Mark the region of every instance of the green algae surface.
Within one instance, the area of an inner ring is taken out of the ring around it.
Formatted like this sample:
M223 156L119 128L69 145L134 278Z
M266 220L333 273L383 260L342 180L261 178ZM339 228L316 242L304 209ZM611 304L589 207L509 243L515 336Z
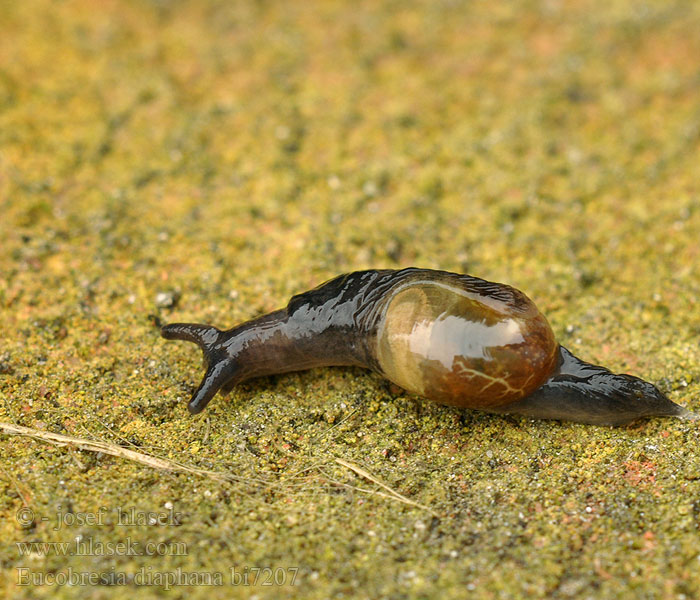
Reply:
M0 18L0 423L29 428L37 435L0 433L0 595L18 598L358 598L692 598L700 596L700 466L697 423L656 419L617 429L502 417L438 406L410 396L361 369L322 369L247 382L194 418L184 407L203 370L195 347L160 340L156 323L193 320L225 327L284 305L289 297L342 272L365 268L428 267L463 272L516 286L531 297L549 320L560 342L584 359L649 379L680 404L700 411L700 61L700 6L694 1L338 2L2 1ZM56 435L111 444L187 470L168 469L66 442Z

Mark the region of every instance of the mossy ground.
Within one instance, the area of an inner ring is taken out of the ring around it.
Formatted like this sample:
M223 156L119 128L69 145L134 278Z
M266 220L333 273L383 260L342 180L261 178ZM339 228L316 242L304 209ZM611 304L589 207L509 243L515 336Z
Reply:
M364 370L325 369L249 382L193 418L184 407L202 372L199 353L192 346L161 341L153 320L193 320L227 326L283 305L289 296L351 269L413 265L459 271L514 285L527 293L548 317L560 341L582 358L648 378L683 405L700 410L700 178L700 10L697 1L329 2L5 1L0 2L0 332L0 422L110 442L185 464L230 473L235 481L159 471L135 462L4 434L0 462L1 590L14 597L73 598L76 587L17 587L19 566L36 573L93 572L118 582L119 573L224 573L224 586L176 587L168 597L429 598L597 597L691 598L700 596L700 469L698 424L661 419L616 429L498 417L437 406L410 398ZM140 556L93 551L91 556L21 556L17 541L72 541L78 536L96 543L184 542L182 555ZM231 586L230 568L299 568L294 587ZM172 504L180 525L123 527L115 522L115 509L164 512ZM130 583L79 589L80 598L150 598L162 592ZM337 457L356 464L432 513L376 494L381 488L334 461ZM107 510L101 525L67 525L54 532L57 513L96 513ZM22 507L34 511L35 525L22 530L15 516Z

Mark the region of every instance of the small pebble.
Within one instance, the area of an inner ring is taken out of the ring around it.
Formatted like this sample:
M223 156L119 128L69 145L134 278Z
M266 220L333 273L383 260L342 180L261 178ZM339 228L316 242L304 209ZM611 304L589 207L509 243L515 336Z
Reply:
M179 293L172 291L166 292L160 292L156 294L155 299L155 303L157 307L162 308L173 308L177 303L179 299Z

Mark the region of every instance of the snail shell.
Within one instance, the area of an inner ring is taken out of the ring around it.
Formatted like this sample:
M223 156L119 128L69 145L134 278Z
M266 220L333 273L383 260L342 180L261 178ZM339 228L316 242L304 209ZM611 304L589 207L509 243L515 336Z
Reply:
M510 403L530 394L544 383L556 366L558 345L546 319L524 294L503 286L499 297L480 286L458 287L453 284L427 280L409 284L391 294L378 329L376 354L381 371L388 379L410 392L447 404L482 409Z

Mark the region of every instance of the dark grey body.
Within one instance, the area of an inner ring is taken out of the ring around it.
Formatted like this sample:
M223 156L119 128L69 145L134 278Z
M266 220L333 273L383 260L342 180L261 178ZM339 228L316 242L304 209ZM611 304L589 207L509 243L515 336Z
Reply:
M658 416L672 416L684 418L695 418L694 414L668 399L654 385L636 377L625 374L614 374L606 368L587 363L577 358L565 348L560 345L560 366L547 382L527 397L513 404L492 410L499 414L515 414L544 419L559 419L598 425L623 425L643 417Z
M310 291L293 297L285 308L257 318L225 331L207 325L178 323L165 325L160 332L164 338L186 340L198 344L203 350L208 366L207 373L187 406L192 414L201 412L219 389L229 390L238 383L251 378L323 366L361 366L381 373L374 352L378 323L391 291L408 280L427 276L443 278L512 303L513 288L460 274L411 268L400 270L370 270L341 275ZM536 418L568 420L600 425L620 425L645 416L671 416L694 418L693 414L668 399L653 385L631 375L615 375L605 368L585 363L560 346L559 364L546 382L533 393L520 401L488 410L504 414L519 414Z
M201 347L209 366L206 374L188 406L191 413L201 412L219 389L229 390L238 383L255 377L302 370L322 366L358 366L378 371L378 366L369 342L376 334L379 307L386 291L412 275L416 269L406 269L399 272L388 270L373 270L341 275L312 290L292 297L286 308L262 316L225 331L207 325L193 324L170 324L163 327L161 333L164 338L192 341Z

